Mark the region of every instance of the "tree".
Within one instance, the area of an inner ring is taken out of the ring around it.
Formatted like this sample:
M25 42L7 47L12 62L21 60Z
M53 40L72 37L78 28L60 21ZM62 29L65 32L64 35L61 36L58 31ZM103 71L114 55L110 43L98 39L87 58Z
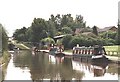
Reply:
M120 21L118 19L118 27L117 38L117 42L119 46L120 44Z
M65 34L72 34L72 29L69 27L63 27L62 31L64 35Z
M94 33L97 37L98 35L97 26L93 26L93 35Z
M46 44L54 44L55 43L54 39L53 39L49 37L47 38L45 38L40 41L43 42Z
M58 15L55 17L55 26L58 31L61 31L62 27L61 29L61 19L60 14L56 14Z
M63 26L67 25L68 21L68 19L67 15L62 15L61 26L61 27L65 27Z
M68 35L64 37L63 36L62 44L63 44L65 48L69 48L70 47L69 42L71 41L72 37L72 35Z
M71 27L73 31L75 31L77 27L78 28L86 28L86 23L83 18L84 17L80 15L76 15L76 17L74 21L74 23L72 23L72 27Z
M56 29L54 21L50 20L48 22L48 36L53 38L55 36L56 30Z
M47 31L48 27L47 29L47 23L44 19L40 18L34 18L33 22L30 28L31 30L31 40L30 38L31 42L38 42L44 38L48 37L47 36Z
M8 37L6 32L3 26L2 25L1 23L0 26L0 44L1 48L0 46L1 49L0 50L5 51L8 49Z
M27 29L28 28L24 27L20 29L16 29L14 33L13 34L14 39L18 40L19 41L28 41L26 37L26 33Z
M85 28L86 26L86 22L84 22L83 16L79 15L76 15L76 19L75 19L77 27L78 28Z

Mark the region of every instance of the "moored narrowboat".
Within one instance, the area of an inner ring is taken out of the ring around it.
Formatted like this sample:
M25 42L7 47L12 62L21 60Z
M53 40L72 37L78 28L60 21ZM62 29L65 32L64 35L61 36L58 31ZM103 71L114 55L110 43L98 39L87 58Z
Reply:
M105 51L105 48L102 46L96 45L92 47L84 47L86 46L80 47L78 45L75 47L73 47L73 56L85 57L89 57L90 58L94 61L95 59L95 61L100 60L104 61L102 60L108 60L108 57L107 59L105 55L107 55Z
M65 54L63 52L63 47L62 46L58 46L54 45L55 46L51 46L49 50L49 54L57 56L64 56Z

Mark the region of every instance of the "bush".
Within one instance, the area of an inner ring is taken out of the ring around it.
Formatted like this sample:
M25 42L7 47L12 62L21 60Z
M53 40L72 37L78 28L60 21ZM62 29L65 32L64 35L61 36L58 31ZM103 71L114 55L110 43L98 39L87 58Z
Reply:
M47 38L45 38L40 41L43 42L46 44L54 44L55 43L54 39L53 39L49 37Z
M103 39L103 38L92 35L78 35L74 36L67 36L63 38L62 44L63 44L65 48L72 48L78 44L81 46L88 46L101 45L105 46L106 45L113 45L117 42L115 40L111 39Z
M62 43L64 46L64 48L69 48L69 42L71 41L72 37L72 35L68 35L64 37L63 38Z

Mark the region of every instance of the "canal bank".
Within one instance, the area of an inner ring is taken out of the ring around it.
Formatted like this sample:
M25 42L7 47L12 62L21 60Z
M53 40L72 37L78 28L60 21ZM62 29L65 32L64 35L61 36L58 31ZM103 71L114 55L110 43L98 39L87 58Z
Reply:
M8 51L4 51L2 54L2 56L0 58L0 82L4 79L6 72L7 67L10 59L11 59L10 53Z

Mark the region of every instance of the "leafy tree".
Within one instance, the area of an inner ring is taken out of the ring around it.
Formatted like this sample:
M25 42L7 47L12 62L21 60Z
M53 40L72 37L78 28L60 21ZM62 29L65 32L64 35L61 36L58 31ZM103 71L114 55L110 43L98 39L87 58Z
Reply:
M50 20L48 22L48 36L50 37L54 37L57 30L56 29L54 21Z
M16 29L16 30L13 34L14 39L17 39L19 41L27 41L26 34L27 29L28 28L24 27L20 29Z
M47 29L47 23L44 19L40 18L36 18L38 19L34 18L33 22L30 28L32 30L31 33L31 39L29 39L33 42L38 42L42 39L46 37L47 37L47 31L48 27Z
M72 22L72 27L71 27L73 31L75 31L77 27L78 28L86 28L86 23L83 18L84 17L80 15L76 15L76 17L73 23Z
M49 37L47 38L45 38L40 41L43 42L46 44L54 44L55 43L54 39L53 39Z
M118 27L117 38L117 42L119 46L120 44L120 21L118 19Z
M70 47L69 42L71 41L72 37L72 35L68 35L64 37L63 36L62 44L63 44L65 48L69 48Z
M6 32L3 26L2 25L1 23L0 26L0 44L1 48L0 46L1 49L0 50L5 51L8 49L8 37Z
M97 26L94 26L93 29L93 34L96 34L94 35L98 36Z
M100 37L105 38L103 39L108 38L115 39L117 34L117 32L107 31L109 32L104 32L100 34Z
M58 15L55 17L55 26L58 31L61 31L62 27L61 29L61 19L60 14L56 14Z
M65 27L63 26L67 25L68 21L67 15L62 15L61 26L61 27Z
M75 19L77 27L80 28L85 28L86 26L86 22L84 22L83 16L79 15L76 15L76 19Z
M63 27L62 32L65 34L72 34L72 29L69 27Z

